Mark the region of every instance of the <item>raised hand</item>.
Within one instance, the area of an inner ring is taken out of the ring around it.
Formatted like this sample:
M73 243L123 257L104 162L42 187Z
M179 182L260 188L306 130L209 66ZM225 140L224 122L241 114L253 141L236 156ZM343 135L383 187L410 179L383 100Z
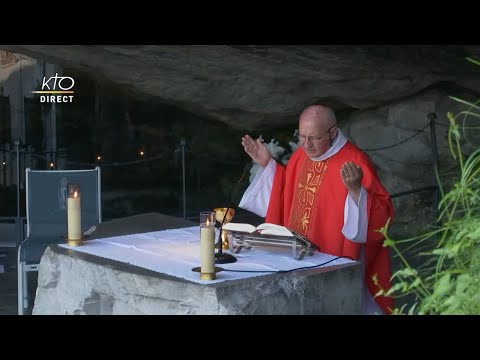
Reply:
M262 143L260 139L254 140L248 135L245 135L242 139L241 143L244 148L245 152L257 163L262 167L266 167L271 159L272 157L266 145Z
M342 181L349 191L355 202L358 204L359 197L361 188L361 183L363 176L363 172L360 166L355 165L353 162L345 162L342 166L341 170L340 170Z

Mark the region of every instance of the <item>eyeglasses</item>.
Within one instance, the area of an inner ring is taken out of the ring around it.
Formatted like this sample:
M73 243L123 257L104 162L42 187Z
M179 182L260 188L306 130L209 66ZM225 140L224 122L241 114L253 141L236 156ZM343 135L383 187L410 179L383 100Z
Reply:
M298 134L298 130L296 130L297 134L296 135L299 141L299 142L303 143L307 141L314 143L314 142L319 143L322 138L333 128L337 125L332 125L326 132L319 137L307 136L302 135Z

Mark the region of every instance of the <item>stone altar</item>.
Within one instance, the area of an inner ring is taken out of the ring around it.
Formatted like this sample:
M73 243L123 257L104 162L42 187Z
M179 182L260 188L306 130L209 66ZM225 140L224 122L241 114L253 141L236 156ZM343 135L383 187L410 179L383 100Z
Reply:
M44 254L40 263L38 286L33 310L33 314L87 314L95 315L134 314L223 314L361 314L361 267L359 263L352 263L284 273L276 273L210 284L201 284L125 263L75 251L51 244ZM165 229L197 225L186 220L153 213L109 221L99 224L91 239L98 239L115 235L133 234Z

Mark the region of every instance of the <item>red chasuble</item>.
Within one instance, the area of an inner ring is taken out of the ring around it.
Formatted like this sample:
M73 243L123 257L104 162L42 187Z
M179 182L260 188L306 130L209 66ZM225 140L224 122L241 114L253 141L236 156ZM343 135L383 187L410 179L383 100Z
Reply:
M303 235L318 247L321 252L337 256L349 256L355 259L359 258L362 245L346 239L342 233L345 203L348 192L342 181L340 170L345 161L352 161L362 168L363 174L362 184L368 193L367 201L368 225L366 248L366 277L369 290L373 297L379 289L373 283L372 276L376 275L380 285L386 290L390 288L390 280L391 272L389 250L382 246L384 238L377 230L384 226L389 218L393 219L393 206L388 193L380 182L369 158L353 144L348 142L338 153L323 161L312 161L301 148L297 149L288 162L287 167L277 164L273 186L265 221L286 226ZM390 314L393 307L393 299L388 297L376 297L375 300L386 314Z

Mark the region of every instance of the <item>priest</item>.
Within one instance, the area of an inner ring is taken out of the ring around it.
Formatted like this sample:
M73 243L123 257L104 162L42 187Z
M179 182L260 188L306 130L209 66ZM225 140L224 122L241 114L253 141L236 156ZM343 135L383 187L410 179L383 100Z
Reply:
M363 282L363 313L368 314L389 314L393 308L393 298L375 295L379 289L373 279L374 275L383 290L390 289L391 267L389 249L383 246L384 237L377 230L393 220L393 207L389 194L381 183L368 156L352 143L348 141L337 126L335 114L328 106L313 105L306 108L299 117L299 147L292 155L286 167L276 162L261 139L254 140L247 134L242 139L242 144L246 152L260 167L255 177L243 195L239 206L265 218L265 222L273 223L285 226L303 235L318 247L321 252L337 256L347 256L361 262L365 276Z

